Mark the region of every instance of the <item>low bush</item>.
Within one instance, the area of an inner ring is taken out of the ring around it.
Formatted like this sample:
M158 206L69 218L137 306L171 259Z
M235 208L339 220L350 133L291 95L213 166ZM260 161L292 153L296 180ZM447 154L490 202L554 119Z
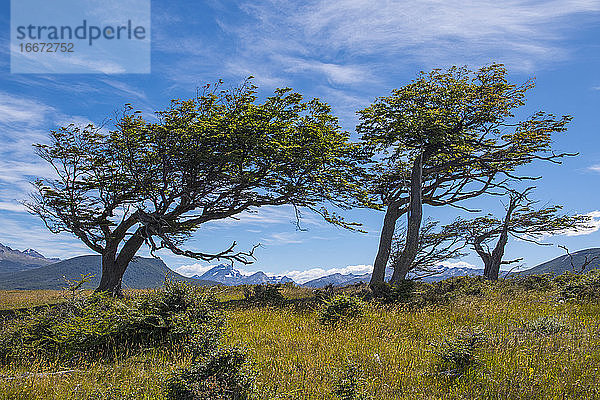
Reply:
M283 288L283 284L265 284L261 285L245 286L243 287L245 301L262 305L275 305L283 303L285 299L282 293Z
M336 295L330 300L325 302L323 307L320 311L319 316L319 321L325 325L335 325L342 321L352 319L361 316L364 310L364 303L358 298L345 295Z
M565 300L594 300L600 298L600 270L593 270L581 275L572 275L564 277L558 281L561 285L559 297Z
M554 285L553 279L552 275L548 274L544 274L540 275L532 275L520 276L513 278L509 279L508 282L513 283L518 286L527 290L543 291L547 291L552 289Z
M558 333L567 329L567 327L563 321L559 317L553 316L542 316L538 318L528 322L525 326L525 330L532 333L543 335L550 335Z
M434 353L438 359L438 364L439 374L451 377L457 377L461 376L478 363L475 354L476 347L485 341L485 337L480 333L459 334L456 338L446 339L439 343L434 343Z
M333 394L340 400L366 400L370 398L366 393L364 388L365 384L362 369L359 364L349 363L340 373L335 382L333 389Z
M254 391L253 376L244 367L246 359L246 355L237 349L218 349L202 359L195 362L189 367L177 370L168 378L166 386L166 399L173 400L247 400Z
M197 288L176 282L167 282L164 289L156 290L132 299L116 299L98 294L85 298L76 298L71 301L22 315L5 324L0 333L0 362L6 363L12 360L27 360L41 355L48 360L73 361L125 355L142 348L176 344L207 352L215 346L223 320L216 314L211 300L200 294Z

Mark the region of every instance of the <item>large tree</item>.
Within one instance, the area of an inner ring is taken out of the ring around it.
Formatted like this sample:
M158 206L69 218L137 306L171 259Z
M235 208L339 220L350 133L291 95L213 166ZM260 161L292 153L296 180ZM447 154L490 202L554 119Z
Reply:
M93 126L81 127L70 125L51 132L51 144L36 144L38 154L53 167L56 174L53 179L40 179L35 182L37 190L26 204L32 213L39 215L52 232L70 232L102 257L102 275L98 290L121 296L121 281L128 264L145 242L153 253L164 248L176 254L206 261L221 259L246 263L252 262L254 251L236 252L235 243L217 254L182 249L183 242L204 223L232 217L262 206L290 205L313 209L331 222L352 227L325 208L324 204L346 207L351 201L359 166L354 157L354 147L348 141L348 135L341 130L328 105L316 99L304 101L301 95L288 89L279 89L262 103L257 102L256 87L247 81L242 87L223 91L219 85L207 87L193 99L173 100L169 108L156 113L157 120L147 120L129 104L110 131Z
M372 168L368 186L371 193L370 202L386 210L371 283L383 282L396 222L401 216L406 215L406 234L402 253L395 265L392 284L406 278L418 252L424 205L461 207L458 203L463 200L504 189L509 180L530 179L535 177L518 174L517 168L536 160L556 161L565 154L555 154L551 152L552 133L564 131L570 118L538 112L523 120L514 118L515 110L525 104L526 92L534 86L531 80L519 86L508 82L506 69L502 65L495 64L472 71L464 67L453 67L446 71L436 69L428 73L423 72L412 82L401 88L393 90L391 96L378 98L373 104L359 112L361 121L357 128L363 147L369 151L377 164Z
M510 237L538 244L550 245L539 241L545 236L560 234L570 231L574 232L578 230L587 228L590 221L590 217L583 215L577 215L573 216L559 213L563 207L554 205L537 209L533 207L534 202L527 198L530 188L522 192L512 191L509 195L508 202L505 206L504 218L500 219L490 214L467 221L463 221L463 225L467 243L471 245L484 263L484 277L490 280L498 280L501 266L511 264L519 261L522 259L504 260L505 249Z

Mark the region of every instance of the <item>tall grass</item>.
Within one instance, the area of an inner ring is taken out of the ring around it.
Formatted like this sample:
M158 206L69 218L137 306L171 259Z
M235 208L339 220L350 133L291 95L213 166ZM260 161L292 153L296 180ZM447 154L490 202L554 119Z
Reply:
M418 307L403 304L387 305L372 301L367 303L361 316L332 325L319 323L320 307L316 301L303 308L282 305L241 307L229 306L223 309L227 321L221 345L245 348L256 377L257 399L338 399L340 392L339 385L348 374L348 365L360 372L357 393L366 399L600 399L600 302L596 300L561 300L559 287L532 288L514 283L501 282L492 287L488 283L478 284L478 290L461 290L461 295L444 297L445 301ZM192 357L182 349L167 347L107 360L83 361L68 368L76 371L67 374L45 375L66 368L37 359L28 365L16 363L0 366L0 399L163 399L165 383L170 371L189 366ZM480 340L470 349L473 358L458 372L444 362L439 352L449 351L444 344L454 343L475 333ZM222 301L244 301L242 288L218 288L205 290L220 291ZM310 294L308 289L284 288L285 298L302 298Z

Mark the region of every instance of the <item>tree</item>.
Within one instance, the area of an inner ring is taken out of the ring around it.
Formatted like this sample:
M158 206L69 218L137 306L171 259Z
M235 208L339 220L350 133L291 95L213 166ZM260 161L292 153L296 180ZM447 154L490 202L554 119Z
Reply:
M410 270L415 278L423 278L441 273L438 268L441 263L448 260L457 258L465 255L462 251L466 245L464 238L464 228L462 220L458 219L452 223L443 226L438 230L439 221L426 220L421 228L419 244L417 254L411 266ZM393 238L389 264L393 270L396 268L402 257L406 233L406 229L401 229Z
M35 182L36 190L26 205L31 212L41 217L51 232L70 232L102 257L102 276L98 290L121 296L121 279L129 263L145 242L153 253L164 248L173 253L205 261L222 260L252 263L254 249L242 253L235 250L236 243L219 253L207 253L181 248L186 239L204 223L232 217L263 206L290 205L312 209L329 221L350 228L354 227L326 209L324 203L346 208L354 197L348 194L358 187L355 181L359 166L354 156L354 146L348 143L348 134L341 131L328 105L316 99L304 101L301 95L288 89L279 89L261 104L257 102L256 87L247 81L241 88L226 90L208 85L196 97L189 100L173 100L169 108L156 113L157 121L147 121L129 105L109 132L94 126L80 127L70 125L51 132L51 144L36 144L38 154L54 168L57 177L50 179L39 179Z
M473 248L482 260L484 264L484 277L490 280L498 280L501 266L519 262L521 258L513 260L504 260L505 248L511 236L521 240L543 245L539 240L545 236L554 235L586 228L590 218L584 215L572 216L560 214L561 206L550 206L538 209L533 208L534 202L526 197L531 188L521 192L512 191L509 196L509 202L505 206L505 214L502 221L491 214L476 218L471 221L464 221L464 226L467 237L467 241ZM496 239L495 245L490 245Z
M435 70L429 73L421 72L417 79L402 88L393 90L391 96L379 98L373 104L359 112L361 122L357 127L363 146L377 164L370 171L369 182L370 202L386 210L371 283L383 282L396 221L405 214L407 228L404 246L392 277L392 284L406 278L418 252L424 205L461 207L458 202L485 194L497 194L511 180L536 179L531 176L517 174L516 169L535 160L555 162L567 154L556 154L551 151L552 133L565 131L570 116L557 117L540 112L522 121L514 119L514 111L524 104L526 92L534 86L530 80L519 86L508 82L506 69L502 65L494 64L474 71L454 66L447 71Z

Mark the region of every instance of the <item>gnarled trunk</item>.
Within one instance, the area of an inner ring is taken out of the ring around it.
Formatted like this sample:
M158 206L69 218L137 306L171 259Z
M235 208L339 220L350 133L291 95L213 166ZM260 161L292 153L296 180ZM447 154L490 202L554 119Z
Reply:
M370 286L379 283L383 283L385 279L385 271L388 263L391 250L391 246L395 229L396 222L400 215L400 207L398 203L393 202L388 205L384 218L382 230L380 236L378 251L374 263L372 276L370 282Z
M109 245L102 255L102 273L100 283L95 292L104 292L116 297L123 297L122 284L122 279L128 265L144 242L144 239L141 233L141 227L124 244L120 252L116 256L116 245Z
M396 284L405 279L415 259L418 252L422 219L422 183L423 163L426 155L422 153L414 159L411 175L410 202L407 217L407 223L406 240L404 249L398 261L394 266L394 270L391 281L392 284Z

